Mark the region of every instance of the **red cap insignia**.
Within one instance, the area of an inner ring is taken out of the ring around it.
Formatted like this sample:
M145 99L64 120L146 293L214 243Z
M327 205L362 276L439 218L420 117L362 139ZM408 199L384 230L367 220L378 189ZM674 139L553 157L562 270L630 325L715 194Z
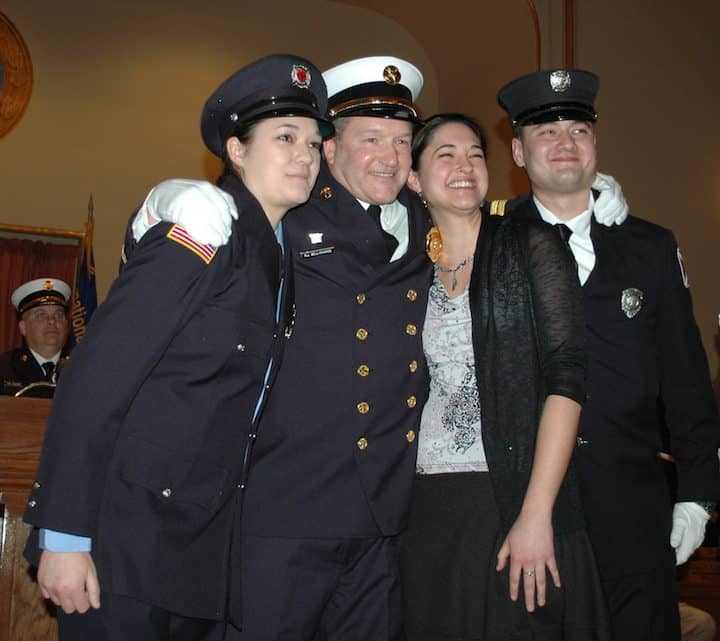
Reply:
M300 65L293 65L291 76L292 84L301 88L308 89L311 81L311 75L309 70L307 67Z

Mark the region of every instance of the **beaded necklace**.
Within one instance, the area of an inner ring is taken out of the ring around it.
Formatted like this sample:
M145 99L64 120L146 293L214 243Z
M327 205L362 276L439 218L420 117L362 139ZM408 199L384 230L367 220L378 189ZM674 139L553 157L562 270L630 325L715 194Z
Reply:
M452 274L451 289L453 291L455 291L457 284L457 272L461 269L466 266L473 261L474 255L470 255L454 267L444 267L436 263L434 265L435 270L444 273L448 273Z

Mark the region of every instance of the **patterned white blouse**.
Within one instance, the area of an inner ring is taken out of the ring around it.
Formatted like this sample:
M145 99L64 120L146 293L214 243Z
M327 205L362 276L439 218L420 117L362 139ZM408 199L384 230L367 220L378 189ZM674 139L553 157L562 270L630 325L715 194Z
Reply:
M436 271L429 295L423 335L423 344L430 375L430 393L422 414L418 445L417 474L431 474L488 470L481 435L481 418L472 344L472 332L468 289L455 298L451 298Z

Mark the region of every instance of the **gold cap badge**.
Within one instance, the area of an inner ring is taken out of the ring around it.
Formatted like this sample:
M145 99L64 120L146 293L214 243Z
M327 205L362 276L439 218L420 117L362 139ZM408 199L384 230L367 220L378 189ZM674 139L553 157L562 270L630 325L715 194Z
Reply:
M392 85L396 85L400 83L401 78L401 74L399 69L394 65L389 65L384 68L383 73L383 78L386 83Z

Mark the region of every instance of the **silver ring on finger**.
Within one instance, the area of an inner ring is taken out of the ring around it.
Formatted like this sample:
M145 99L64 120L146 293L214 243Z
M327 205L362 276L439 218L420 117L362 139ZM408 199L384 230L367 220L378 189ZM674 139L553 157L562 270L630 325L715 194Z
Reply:
M524 575L528 577L532 577L535 576L535 570L533 569L529 569L531 570L526 570L524 571Z

